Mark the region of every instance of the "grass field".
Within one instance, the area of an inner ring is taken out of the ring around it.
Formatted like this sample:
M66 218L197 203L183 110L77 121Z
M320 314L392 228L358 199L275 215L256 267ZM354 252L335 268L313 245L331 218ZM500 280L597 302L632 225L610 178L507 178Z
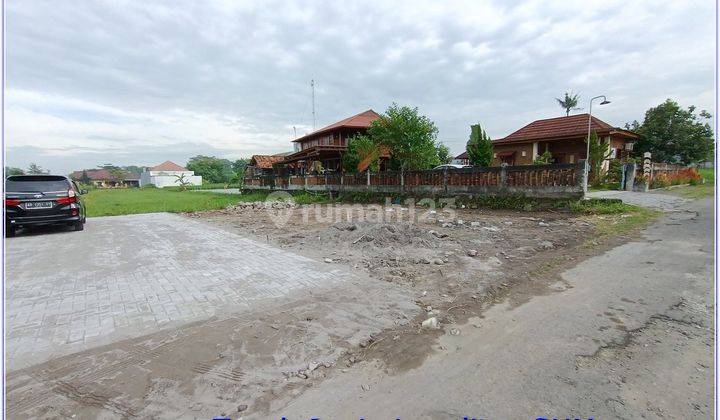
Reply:
M136 189L98 189L90 191L84 198L88 217L161 212L189 212L224 208L231 204L251 198L238 195L184 191L173 191L154 188L148 188Z
M194 191L182 191L172 188L131 188L127 189L94 189L83 197L86 204L88 217L165 212L192 212L206 210L212 210L225 208L229 205L243 202L264 201L269 193L264 191L248 192L241 195ZM299 204L326 203L331 201L327 195L304 192L293 193L293 200Z

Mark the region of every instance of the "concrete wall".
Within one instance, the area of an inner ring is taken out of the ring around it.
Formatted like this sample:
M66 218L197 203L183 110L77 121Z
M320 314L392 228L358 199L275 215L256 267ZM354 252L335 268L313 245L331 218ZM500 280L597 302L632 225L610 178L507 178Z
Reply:
M154 185L159 188L170 186L179 186L178 179L175 177L184 174L187 181L192 185L202 185L202 176L194 176L194 171L147 171L140 174L140 186Z

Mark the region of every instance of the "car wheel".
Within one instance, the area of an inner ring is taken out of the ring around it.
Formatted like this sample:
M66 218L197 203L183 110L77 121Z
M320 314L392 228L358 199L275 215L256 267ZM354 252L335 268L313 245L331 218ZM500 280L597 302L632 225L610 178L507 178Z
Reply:
M82 222L77 222L76 224L75 222L74 229L76 231L80 231L84 230L84 223Z
M6 226L5 235L7 237L14 237L16 234L16 227L12 226L8 226L7 228Z

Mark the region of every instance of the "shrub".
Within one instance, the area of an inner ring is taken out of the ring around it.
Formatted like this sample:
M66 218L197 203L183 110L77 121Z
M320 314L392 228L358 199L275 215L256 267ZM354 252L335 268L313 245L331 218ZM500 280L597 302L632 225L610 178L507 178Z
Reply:
M688 168L675 172L660 173L653 176L650 186L650 188L662 188L674 185L690 184L695 185L701 183L702 179L696 168Z
M634 209L635 207L624 203L619 199L590 199L586 200L580 200L569 203L569 207L572 212L588 214L620 214L628 212Z
M545 151L544 153L538 156L534 159L533 164L538 165L544 165L551 164L553 159L552 155L549 151Z
M609 163L609 167L605 177L605 183L619 183L622 177L622 163L616 159L612 159Z

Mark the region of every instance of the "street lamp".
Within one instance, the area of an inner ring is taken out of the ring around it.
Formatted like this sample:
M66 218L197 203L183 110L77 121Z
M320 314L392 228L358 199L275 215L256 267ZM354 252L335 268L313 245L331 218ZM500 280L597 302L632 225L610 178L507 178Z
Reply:
M607 99L605 95L599 95L591 98L589 107L588 128L586 144L587 143L586 151L585 170L585 174L584 193L586 196L588 188L590 164L589 160L590 156L590 136L591 132L592 112L592 105L594 100L602 98L604 100L598 105L605 105L611 103Z

